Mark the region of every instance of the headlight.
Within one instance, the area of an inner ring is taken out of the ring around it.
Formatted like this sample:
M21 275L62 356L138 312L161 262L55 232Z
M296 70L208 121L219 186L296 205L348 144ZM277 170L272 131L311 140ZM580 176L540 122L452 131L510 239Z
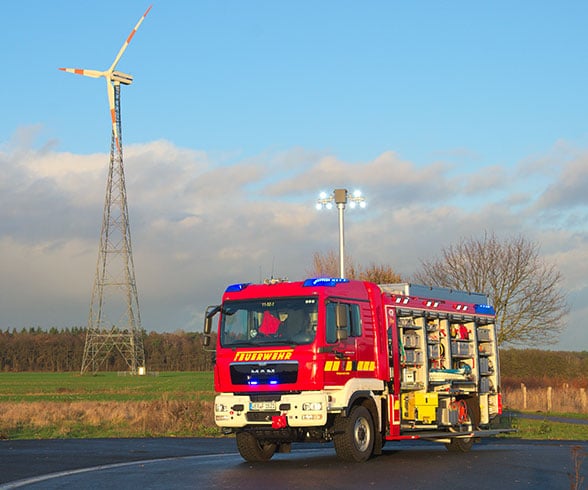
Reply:
M304 402L302 406L302 410L305 411L321 411L323 407L322 406L322 402Z

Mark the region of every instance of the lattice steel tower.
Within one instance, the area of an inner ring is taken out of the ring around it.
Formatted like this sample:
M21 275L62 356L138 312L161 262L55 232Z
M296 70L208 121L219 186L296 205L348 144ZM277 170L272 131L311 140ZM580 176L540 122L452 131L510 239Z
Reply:
M81 373L89 371L96 372L114 349L118 350L125 360L131 372L137 374L145 365L138 297L133 261L122 150L122 142L120 120L120 84L115 82L114 87L116 120L118 133L118 143L113 131L110 160L98 257L92 295Z
M151 8L149 7L124 43L110 68L105 71L65 68L59 68L64 71L96 78L103 76L106 80L110 111L112 122L112 134L110 158L99 250L90 308L81 372L83 374L89 371L95 373L114 351L118 351L124 358L132 374L141 374L145 373L145 360L138 298L133 261L123 160L120 108L120 84L130 85L133 80L132 76L114 70L126 48Z

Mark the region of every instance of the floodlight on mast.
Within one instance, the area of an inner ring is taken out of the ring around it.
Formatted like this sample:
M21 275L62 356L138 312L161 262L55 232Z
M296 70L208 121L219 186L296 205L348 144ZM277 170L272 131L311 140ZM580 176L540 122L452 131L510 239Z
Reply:
M318 210L325 208L332 209L334 202L338 208L339 230L339 273L341 278L345 278L344 261L344 212L345 206L348 202L351 208L358 206L361 208L366 208L366 201L360 190L356 190L350 195L347 189L335 189L330 195L325 192L321 192L317 201L316 206Z

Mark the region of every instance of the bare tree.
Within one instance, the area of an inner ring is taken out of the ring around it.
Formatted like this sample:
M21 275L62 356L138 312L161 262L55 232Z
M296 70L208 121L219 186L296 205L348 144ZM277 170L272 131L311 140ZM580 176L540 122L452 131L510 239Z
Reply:
M354 263L353 259L348 256L346 258L346 277L352 279L356 279L373 282L379 284L401 282L402 280L401 276L394 271L390 266L386 265L371 264L365 268L358 266ZM339 273L339 259L338 254L331 250L325 254L316 252L313 257L313 267L307 273L311 276L338 277Z
M521 235L501 241L493 234L486 233L482 239L463 239L458 243L442 250L441 258L421 261L421 268L414 276L416 282L470 291L487 293L496 311L499 344L534 346L556 342L566 325L565 320L568 310L565 293L562 287L562 276L555 266L550 264L539 256L539 246Z
M316 251L313 256L313 263L312 268L307 271L308 276L339 277L339 259L337 254L332 249L325 254L322 254ZM350 267L351 261L349 258L346 263L348 270ZM346 275L350 271L346 270Z
M388 265L380 265L372 263L367 268L360 270L360 279L378 284L397 283L402 282L402 277L397 273Z

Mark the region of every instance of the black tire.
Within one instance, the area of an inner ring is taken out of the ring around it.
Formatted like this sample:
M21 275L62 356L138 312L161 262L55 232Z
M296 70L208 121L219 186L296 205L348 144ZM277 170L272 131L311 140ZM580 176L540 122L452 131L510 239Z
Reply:
M474 443L474 437L458 438L457 437L450 440L452 441L445 444L448 451L453 452L462 453L466 453L471 450Z
M337 456L344 461L355 462L363 462L370 458L373 452L375 437L374 425L371 414L367 408L363 406L356 406L352 408L348 417L338 416L334 425L335 434L333 440Z
M249 462L261 462L270 460L273 456L276 450L277 445L275 443L265 442L261 442L250 432L241 431L236 434L236 440L238 449L243 459Z
M464 420L460 421L460 425L453 430L459 432L470 431L474 430L478 427L480 419L480 415L479 400L472 398L458 400L458 401L466 407L466 412L464 416ZM470 437L457 437L453 438L447 443L444 444L449 452L466 453L472 449L474 442L474 436Z

